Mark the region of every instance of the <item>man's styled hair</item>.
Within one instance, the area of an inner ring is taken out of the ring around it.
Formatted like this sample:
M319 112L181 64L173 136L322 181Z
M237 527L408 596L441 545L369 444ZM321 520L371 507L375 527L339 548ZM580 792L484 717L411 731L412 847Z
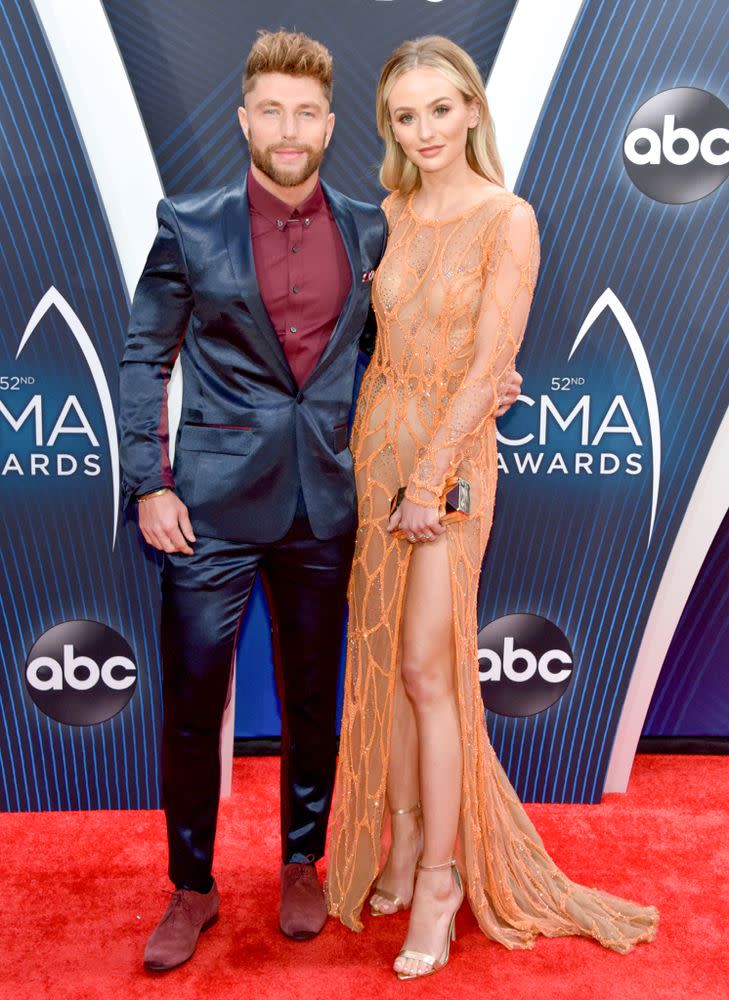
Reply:
M293 76L312 77L320 82L328 101L331 102L333 82L333 62L331 54L323 44L300 32L288 32L282 29L276 32L261 30L248 56L243 81L243 94L244 98L255 85L257 75L263 73L281 73Z

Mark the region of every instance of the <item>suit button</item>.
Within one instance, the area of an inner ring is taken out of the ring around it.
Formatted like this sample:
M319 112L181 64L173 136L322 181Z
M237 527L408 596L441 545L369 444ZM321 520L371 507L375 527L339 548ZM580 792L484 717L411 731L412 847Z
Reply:
M299 392L296 398L296 402L299 403L303 402L304 398L304 394L301 392Z

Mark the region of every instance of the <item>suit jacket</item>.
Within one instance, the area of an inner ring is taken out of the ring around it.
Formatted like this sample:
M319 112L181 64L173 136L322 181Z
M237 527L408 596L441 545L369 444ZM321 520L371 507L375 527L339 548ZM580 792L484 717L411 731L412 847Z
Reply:
M351 288L340 317L316 367L304 385L297 386L259 293L254 267L245 180L211 192L161 200L157 210L159 230L135 293L121 369L120 446L123 492L127 501L162 486L171 486L189 508L195 533L234 541L271 542L285 535L294 517L300 482L314 535L323 540L351 530L356 522L355 489L347 431L360 345L371 348L374 341L369 281L362 279L377 266L384 252L387 230L385 216L379 208L352 200L324 184L323 189L341 234L352 272ZM179 353L183 372L183 403L173 469L169 464L166 395L169 373Z

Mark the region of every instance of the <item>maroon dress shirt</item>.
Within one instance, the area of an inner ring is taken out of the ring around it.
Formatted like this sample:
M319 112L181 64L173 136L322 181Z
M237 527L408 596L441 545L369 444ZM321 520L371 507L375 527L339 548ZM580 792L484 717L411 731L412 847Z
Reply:
M248 178L248 193L253 254L257 281L262 299L298 385L303 385L315 367L334 329L351 286L351 268L337 225L319 183L303 203L293 209L265 189L249 171Z

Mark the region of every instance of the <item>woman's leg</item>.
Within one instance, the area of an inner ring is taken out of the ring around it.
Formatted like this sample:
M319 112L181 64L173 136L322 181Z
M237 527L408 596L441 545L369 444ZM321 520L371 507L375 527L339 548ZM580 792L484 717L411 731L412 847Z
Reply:
M401 672L405 691L411 702L416 721L423 828L423 866L438 865L453 857L459 821L462 780L462 753L454 671L453 614L447 536L446 532L434 541L416 545L411 556L401 625L402 645ZM460 895L450 869L420 872L417 879L405 948L439 957L445 945L449 922ZM428 966L416 960L397 958L394 968L397 972L414 973L426 971Z
M414 884L415 867L422 848L420 812L412 811L397 814L399 810L412 810L420 801L418 766L417 728L412 705L406 693L400 676L398 676L394 693L391 747L389 762L387 788L388 805L391 812L391 846L387 861L377 882L378 887L401 899L406 906L411 902ZM391 914L396 911L396 903L375 891L371 899L371 906L380 913Z

